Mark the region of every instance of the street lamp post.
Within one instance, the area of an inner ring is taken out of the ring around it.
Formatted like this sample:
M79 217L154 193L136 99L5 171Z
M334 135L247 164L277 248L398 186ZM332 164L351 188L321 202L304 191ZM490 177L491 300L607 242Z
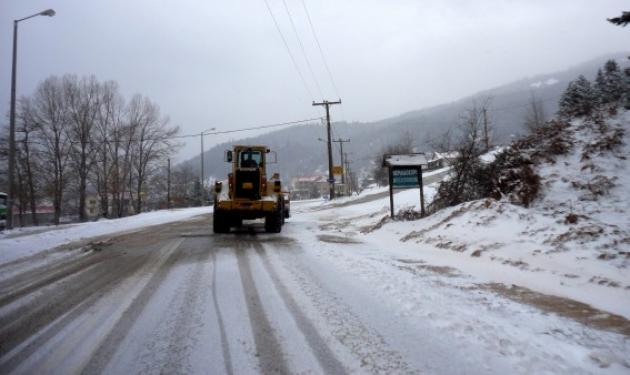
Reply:
M55 15L55 11L53 9L49 9L14 21L13 40L12 68L11 85L10 112L9 146L8 177L8 185L7 214L6 225L8 229L13 228L13 205L15 198L14 180L15 158L15 139L16 93L17 45L18 23L25 20L39 16L47 16L51 17Z

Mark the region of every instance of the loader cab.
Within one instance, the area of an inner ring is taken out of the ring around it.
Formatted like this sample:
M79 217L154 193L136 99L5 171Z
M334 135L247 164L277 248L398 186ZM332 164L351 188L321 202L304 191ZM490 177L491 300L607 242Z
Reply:
M226 156L226 161L232 162L233 171L230 175L230 193L233 198L238 199L257 200L266 195L266 184L265 161L266 148L262 147L235 146L234 150L227 151Z
M239 152L238 159L239 168L254 168L263 167L263 156L261 151L249 149L246 149Z

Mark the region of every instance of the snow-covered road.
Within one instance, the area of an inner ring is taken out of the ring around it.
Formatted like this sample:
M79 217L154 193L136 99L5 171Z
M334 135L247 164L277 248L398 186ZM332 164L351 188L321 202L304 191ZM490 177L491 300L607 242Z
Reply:
M293 202L293 216L280 234L264 234L261 223L252 223L234 234L212 235L210 215L151 227L97 241L86 251L31 264L29 257L0 265L0 373L101 373L116 374L147 373L198 373L203 374L288 373L341 374L348 373L533 374L629 373L630 332L604 330L507 298L495 289L474 286L467 276L447 267L433 267L394 247L388 248L340 233L327 225L353 205L342 207Z

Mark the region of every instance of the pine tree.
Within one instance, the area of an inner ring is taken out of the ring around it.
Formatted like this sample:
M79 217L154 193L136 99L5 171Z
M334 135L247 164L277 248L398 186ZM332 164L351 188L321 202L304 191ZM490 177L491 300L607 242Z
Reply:
M604 89L602 93L602 100L604 104L613 103L617 104L624 97L624 81L618 65L614 60L608 60L604 66Z
M597 96L590 82L581 74L576 80L571 82L561 97L559 105L559 115L566 117L586 116L591 114L597 103Z
M610 22L616 25L622 26L624 27L630 23L630 12L628 11L623 11L621 16L607 19Z
M598 100L597 99L598 104L604 104L606 101L604 97L606 96L605 91L606 93L606 81L603 73L601 68L599 68L597 72L595 81L593 87L593 88Z

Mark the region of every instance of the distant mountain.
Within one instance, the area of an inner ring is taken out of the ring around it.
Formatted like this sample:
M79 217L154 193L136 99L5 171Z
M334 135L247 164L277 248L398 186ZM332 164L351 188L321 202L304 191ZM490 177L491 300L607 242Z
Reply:
M622 66L628 66L627 53L620 53L600 57L572 67L563 71L526 78L509 84L480 92L453 102L402 114L395 117L374 122L356 123L335 122L333 126L336 135L351 139L350 143L344 143L344 152L349 153L349 159L353 161L351 167L356 171L367 171L375 158L386 145L399 141L404 136L411 136L418 151L431 151L427 140L439 136L449 129L457 127L465 110L475 102L491 96L491 104L488 112L493 130L493 137L496 144L508 143L512 136L524 133L523 121L529 100L532 94L543 101L545 113L550 117L556 113L558 100L570 81L582 74L591 80L595 77L596 71L609 59L614 59ZM327 173L327 151L325 143L319 142L317 138L326 138L326 127L318 123L288 128L257 136L215 146L204 153L205 176L224 178L228 172L229 165L223 162L223 151L230 148L233 143L254 144L264 144L277 152L278 164L271 166L273 171L279 171L286 183L291 177ZM185 161L198 170L200 161L199 156ZM335 165L339 163L339 149L336 143L334 150Z

